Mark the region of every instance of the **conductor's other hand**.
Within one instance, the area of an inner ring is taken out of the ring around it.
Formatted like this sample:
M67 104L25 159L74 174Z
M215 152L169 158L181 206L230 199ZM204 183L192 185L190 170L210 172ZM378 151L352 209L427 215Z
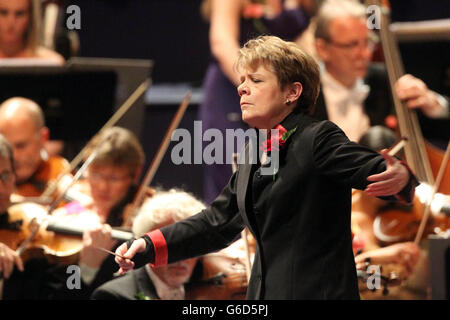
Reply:
M369 195L374 196L386 196L395 195L399 193L405 187L409 180L410 175L408 170L400 161L395 158L388 155L388 151L386 149L381 151L381 155L383 156L386 161L387 167L385 171L381 173L369 176L366 180L374 182L369 185L365 190Z

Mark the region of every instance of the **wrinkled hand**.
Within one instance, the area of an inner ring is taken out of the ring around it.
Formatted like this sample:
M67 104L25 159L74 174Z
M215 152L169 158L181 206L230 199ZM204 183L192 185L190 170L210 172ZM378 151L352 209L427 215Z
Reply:
M112 227L107 224L99 224L86 230L83 234L83 247L80 258L80 263L83 263L93 268L99 268L104 260L109 254L96 248L100 247L109 250L113 248L116 242L111 236Z
M134 268L135 263L131 260L137 253L145 251L146 247L146 241L142 237L133 241L129 249L127 243L123 243L122 245L117 248L115 253L122 256L127 259L123 259L120 257L116 256L115 261L120 265L119 273L121 274L130 270Z
M386 247L365 252L355 257L355 261L357 269L364 269L365 265L365 258L370 257L371 261L369 262L373 265L394 264L402 266L403 271L402 275L406 278L410 276L420 258L421 254L419 247L412 242L405 242L392 245Z
M406 185L409 179L409 171L397 159L388 155L387 149L385 149L380 152L387 164L387 168L384 172L367 177L367 181L375 182L368 185L364 191L373 196L385 196L394 195L400 192Z
M420 108L427 116L431 117L435 117L439 115L441 107L438 101L434 92L428 89L427 85L421 80L409 74L406 74L397 80L395 87L396 92L399 98L406 103L407 108L415 109Z
M0 275L4 275L2 276L6 279L8 279L12 273L14 268L14 265L16 265L20 271L24 271L23 263L19 255L13 250L9 248L9 247L2 243L0 243Z

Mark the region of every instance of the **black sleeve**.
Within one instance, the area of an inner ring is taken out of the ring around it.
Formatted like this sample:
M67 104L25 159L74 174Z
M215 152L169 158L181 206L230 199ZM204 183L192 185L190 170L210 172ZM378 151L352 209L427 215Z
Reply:
M318 124L314 129L312 140L313 146L313 154L315 166L319 170L321 174L325 175L340 183L345 184L357 189L364 190L369 183L367 179L368 176L382 172L386 169L384 158L374 151L351 141L347 138L340 128L330 121L325 121Z
M168 252L168 263L186 259L198 256L225 248L233 242L238 234L243 230L244 224L237 205L236 188L236 182L239 172L239 168L233 175L227 185L213 203L209 207L197 214L191 217L160 229L167 244ZM155 258L154 246L151 240L148 236L144 236L147 245L145 251L136 255L133 261L139 264L136 267L149 262L153 263Z
M348 140L344 133L333 123L327 121L321 123L314 140L314 157L316 166L322 173L354 188L364 190L370 182L367 179L368 176L386 171L386 166L384 158L376 152L370 149ZM396 195L385 197L379 197L385 200L401 200L409 203L413 200L415 187L418 185L417 179L407 165L403 163L407 168L410 174L409 180L405 187Z

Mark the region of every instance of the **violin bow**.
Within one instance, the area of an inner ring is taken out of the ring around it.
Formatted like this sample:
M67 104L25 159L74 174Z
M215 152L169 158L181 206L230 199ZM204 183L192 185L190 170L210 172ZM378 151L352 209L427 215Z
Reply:
M97 134L115 125L120 119L135 103L146 91L151 84L151 79L146 79L132 94L102 127ZM57 179L53 182L48 184L46 188L40 197L41 199L45 199L49 198L51 194L55 191L63 176L73 171L83 159L85 155L89 142L85 146L71 162L70 161L69 169L60 173Z
M142 182L138 192L132 204L130 214L125 219L125 225L131 225L131 220L135 215L138 208L142 204L146 191L145 186L149 186L156 173L169 145L173 131L178 127L181 120L189 104L192 92L188 91L185 96L178 109L171 123L149 168L146 173L145 177Z
M248 285L249 281L251 273L251 269L252 265L251 263L249 247L247 235L248 231L247 227L246 227L242 230L241 235L242 240L243 238L245 252L246 256L245 262L247 279L247 283ZM235 152L233 155L232 170L234 174L237 170L237 160L238 156Z
M112 139L116 134L114 133L103 138L100 142L95 148L95 149L89 156L83 164L82 166L76 173L73 177L70 183L65 187L63 192L55 199L49 207L48 212L48 214L51 214L54 209L56 209L57 206L64 197L66 192L72 187L74 183L80 179L83 174L87 169L98 154L101 146L106 142Z
M405 146L406 142L408 139L406 137L402 137L398 143L392 147L390 149L388 153L389 156L393 156L399 152Z
M432 200L434 197L438 189L442 179L450 154L450 141L449 141L445 154L439 169L437 177L433 186L431 195L427 204L426 204L419 228L414 241L415 244L418 245L423 235L426 223L429 217Z

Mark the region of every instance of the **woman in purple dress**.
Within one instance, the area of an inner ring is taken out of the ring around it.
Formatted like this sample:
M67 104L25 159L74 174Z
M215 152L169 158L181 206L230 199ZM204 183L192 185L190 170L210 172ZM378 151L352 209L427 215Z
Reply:
M219 129L225 137L225 129L236 129L240 128L246 130L247 126L242 120L239 99L236 89L238 82L238 75L234 69L234 63L237 57L239 49L247 40L261 34L268 34L275 35L286 40L293 40L297 37L308 27L311 16L315 10L315 0L232 0L228 1L218 0L205 0L203 4L203 11L210 21L210 44L212 59L207 70L203 85L204 95L199 114L203 131L212 128ZM204 167L204 201L209 203L216 198L228 181L232 173L230 164L232 160L226 158L224 140L223 157L223 164L215 163ZM234 152L238 152L243 147L235 144Z

